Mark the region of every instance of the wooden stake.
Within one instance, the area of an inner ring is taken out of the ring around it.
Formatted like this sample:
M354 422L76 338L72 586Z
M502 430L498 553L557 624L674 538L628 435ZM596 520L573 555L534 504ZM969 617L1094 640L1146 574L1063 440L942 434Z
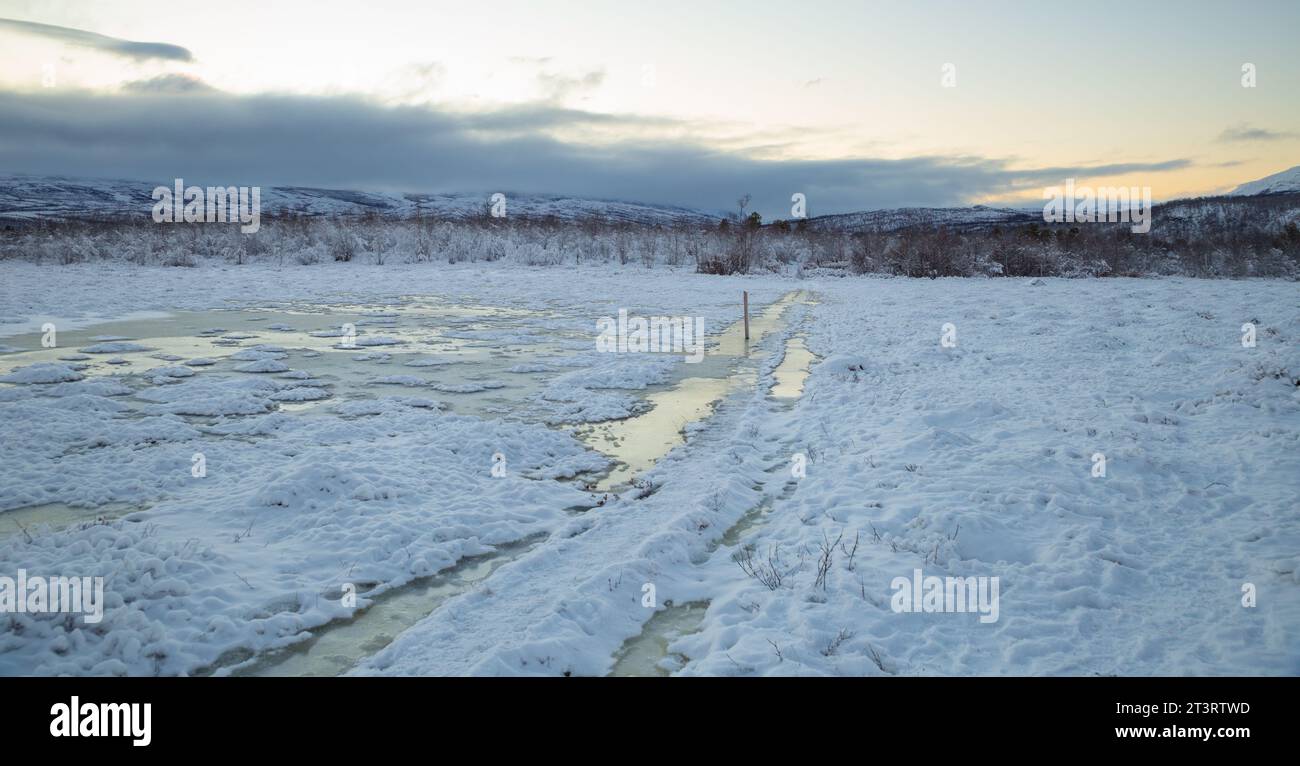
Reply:
M743 291L744 321L744 337L747 342L750 338L749 318L748 299L748 295L747 291Z

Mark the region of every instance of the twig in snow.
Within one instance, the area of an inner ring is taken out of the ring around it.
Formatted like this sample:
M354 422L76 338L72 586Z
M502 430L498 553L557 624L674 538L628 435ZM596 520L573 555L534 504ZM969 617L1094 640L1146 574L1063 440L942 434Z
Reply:
M827 575L833 563L833 556L835 548L839 545L843 537L842 529L835 542L830 542L828 536L823 532L823 542L819 545L820 555L818 561L818 566L815 587L821 587L825 592Z
M841 549L847 558L847 568L850 572L854 571L855 566L854 561L860 542L860 531L856 531L853 546L850 550L846 543L841 545Z
M753 577L771 590L775 590L781 586L785 577L789 574L780 558L779 545L770 547L766 563L759 561L755 558L756 550L753 544L745 544L732 554L732 560L737 563L746 575Z
M853 636L852 632L845 628L841 628L835 636L822 651L823 655L829 657L835 655L841 645L846 641Z

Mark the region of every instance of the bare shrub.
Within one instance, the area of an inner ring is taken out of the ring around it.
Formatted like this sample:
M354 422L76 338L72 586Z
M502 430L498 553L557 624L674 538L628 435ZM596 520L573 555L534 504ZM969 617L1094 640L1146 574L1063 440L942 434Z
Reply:
M786 577L793 573L793 569L787 568L781 558L779 545L774 545L769 548L766 560L759 560L756 556L756 548L751 544L745 544L732 554L732 560L737 563L745 574L756 579L770 590L776 590L782 585Z

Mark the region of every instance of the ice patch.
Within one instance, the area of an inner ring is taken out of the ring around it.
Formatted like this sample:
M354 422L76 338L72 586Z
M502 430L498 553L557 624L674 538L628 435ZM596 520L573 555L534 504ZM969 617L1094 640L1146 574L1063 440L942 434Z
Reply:
M151 351L152 348L134 342L119 341L121 342L103 342L79 349L82 353L89 354L112 354L129 353Z

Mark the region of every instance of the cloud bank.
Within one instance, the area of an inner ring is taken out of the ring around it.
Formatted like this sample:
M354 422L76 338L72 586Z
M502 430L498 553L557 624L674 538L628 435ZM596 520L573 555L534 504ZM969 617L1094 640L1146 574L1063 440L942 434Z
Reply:
M0 92L0 167L16 172L148 180L177 178L230 185L296 185L393 191L546 193L727 210L746 192L765 218L788 217L792 193L806 194L811 215L893 207L961 205L984 195L1036 199L1042 187L1065 179L1139 172L1157 173L1189 166L1188 159L1082 167L1013 168L1007 160L974 156L921 156L902 159L764 160L683 140L587 144L553 138L558 129L598 125L604 128L664 127L664 118L600 114L542 103L487 112L451 112L423 106L389 106L362 98L276 95L235 96L182 79L166 78L130 86L114 95L76 91Z

